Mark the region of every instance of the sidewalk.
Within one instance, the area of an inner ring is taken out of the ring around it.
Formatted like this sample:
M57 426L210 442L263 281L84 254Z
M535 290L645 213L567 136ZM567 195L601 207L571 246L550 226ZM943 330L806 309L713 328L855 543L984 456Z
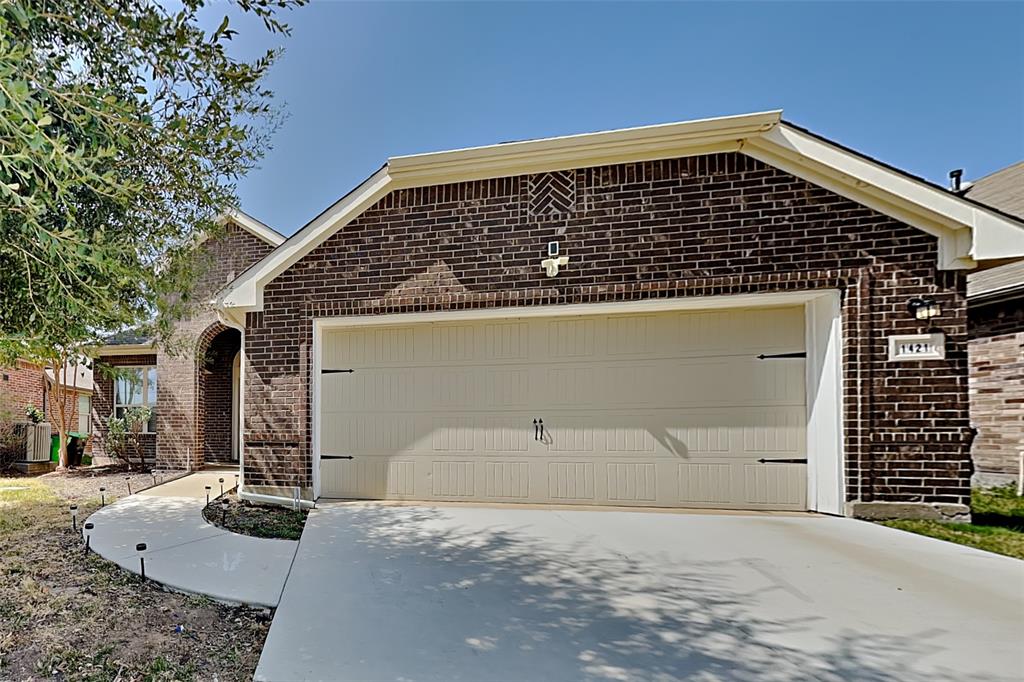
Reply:
M207 522L201 514L206 500L205 486L211 486L211 497L219 495L221 477L227 490L235 485L233 472L215 471L196 473L119 500L95 512L88 520L94 524L89 546L99 555L136 574L141 566L135 544L143 542L148 545L145 555L146 577L174 589L206 595L219 601L276 608L298 545L295 541L254 538L229 532Z

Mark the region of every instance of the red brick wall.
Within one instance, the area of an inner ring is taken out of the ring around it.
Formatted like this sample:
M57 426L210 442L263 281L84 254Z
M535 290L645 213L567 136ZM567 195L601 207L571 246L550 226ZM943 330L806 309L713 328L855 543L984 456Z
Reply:
M1019 476L1019 458L1024 445L1024 296L1013 299L982 305L973 304L969 307L970 407L972 424L979 430L972 450L977 475L982 482L995 483Z
M208 376L200 371L211 342L226 329L219 321L209 302L222 288L248 267L268 254L274 247L230 222L222 234L205 242L197 259L197 279L191 296L194 306L192 314L176 324L176 342L172 348L158 350L152 358L157 367L157 379L156 434L146 437L148 446L157 458L157 467L169 469L191 469L201 466L209 451L204 437L208 428L206 410L214 410L213 448L222 453L224 437L223 412L226 408L230 424L230 391L225 409L221 404L222 392L216 386L208 401L204 396ZM103 419L110 414L112 398L108 396ZM112 356L108 360L124 364L137 364ZM111 397L112 387L104 387ZM218 461L227 458L218 454Z
M19 360L14 367L0 369L0 417L8 418L14 421L27 421L25 410L30 404L45 412L46 420L53 426L53 433L57 433L57 425L60 420L59 415L51 388L45 380L42 368L25 361ZM78 431L78 397L80 393L76 391L67 396L68 423L71 431ZM91 443L87 443L86 452L91 452Z
M31 404L42 410L44 399L44 381L42 369L35 365L19 360L14 367L0 368L0 416L7 416L15 421L25 421L25 408Z
M936 238L741 154L727 153L691 158L580 169L553 179L572 188L553 214L536 193L552 177L525 176L394 191L267 285L263 311L247 316L245 445L247 482L251 485L310 485L310 380L312 321L315 317L526 305L555 304L828 288L843 290L847 498L865 501L967 503L969 495L965 274L936 269ZM946 360L895 364L887 362L887 334L925 332L930 325L943 329L948 337ZM557 279L547 279L538 267L548 241L557 239L573 261ZM941 303L944 314L927 325L908 316L906 299L925 293Z

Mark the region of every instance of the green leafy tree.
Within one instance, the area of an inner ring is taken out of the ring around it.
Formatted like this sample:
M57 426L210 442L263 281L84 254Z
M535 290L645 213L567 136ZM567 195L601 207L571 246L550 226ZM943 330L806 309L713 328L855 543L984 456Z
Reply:
M270 40L290 32L278 15L306 0L236 0L215 30L204 29L200 15L211 0L186 0L173 10L154 0L0 0L0 362L22 357L50 368L55 375L109 334L148 324L157 339L171 340L174 320L191 307L190 286L196 274L194 250L203 236L217 235L219 216L236 204L236 181L260 160L280 116L263 81L279 50L271 49L251 61L232 57L229 43L237 33L228 17L256 17ZM59 425L63 467L67 429Z

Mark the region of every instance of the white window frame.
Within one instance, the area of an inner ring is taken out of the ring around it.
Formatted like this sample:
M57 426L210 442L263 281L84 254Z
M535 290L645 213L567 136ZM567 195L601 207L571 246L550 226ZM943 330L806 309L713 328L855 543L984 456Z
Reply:
M78 431L87 435L91 434L91 415L92 399L89 394L80 393L77 397L78 421ZM85 405L85 409L83 412L83 401ZM85 429L82 428L84 423Z
M149 392L149 370L152 369L156 373L157 369L156 365L126 365L117 367L117 371L134 370L141 370L142 383L141 387L140 396L143 402L131 403L120 403L119 399L117 383L122 377L115 377L113 389L113 416L118 417L118 410L122 408L149 407L155 415L156 409L156 396L154 391L154 401L152 404L145 402ZM155 429L150 429L150 422L146 422L143 429L142 433L155 433ZM159 380L156 376L158 386Z

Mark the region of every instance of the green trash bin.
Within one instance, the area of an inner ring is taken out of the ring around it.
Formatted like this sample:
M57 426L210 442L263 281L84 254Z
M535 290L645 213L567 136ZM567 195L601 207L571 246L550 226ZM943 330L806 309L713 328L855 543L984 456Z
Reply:
M59 458L60 438L58 433L53 433L51 437L50 460L54 462L59 462Z

